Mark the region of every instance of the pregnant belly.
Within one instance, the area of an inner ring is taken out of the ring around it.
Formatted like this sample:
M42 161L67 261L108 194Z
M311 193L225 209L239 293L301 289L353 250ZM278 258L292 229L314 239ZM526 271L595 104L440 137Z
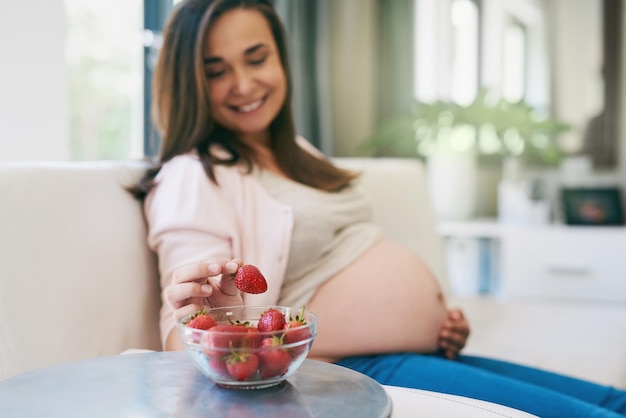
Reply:
M435 278L422 260L411 251L389 239L383 239L371 247L349 266L331 278L320 287L308 305L309 309L319 316L318 334L309 356L320 360L333 361L339 358L353 355L394 352L431 352L436 350L438 333L446 316L445 304L441 290Z

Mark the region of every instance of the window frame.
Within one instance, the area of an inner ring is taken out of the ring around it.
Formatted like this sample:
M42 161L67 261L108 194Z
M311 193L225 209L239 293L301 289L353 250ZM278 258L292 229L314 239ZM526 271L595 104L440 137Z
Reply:
M143 100L144 104L143 124L144 128L144 158L150 158L155 157L159 152L161 138L154 129L151 116L152 88L152 80L155 61L161 46L162 32L167 18L173 7L173 0L144 0L144 7L144 96Z

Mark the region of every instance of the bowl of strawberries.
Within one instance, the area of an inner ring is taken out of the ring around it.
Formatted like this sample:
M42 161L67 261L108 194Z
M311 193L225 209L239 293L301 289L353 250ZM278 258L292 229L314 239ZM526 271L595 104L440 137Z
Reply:
M317 332L317 316L303 307L267 306L231 306L207 309L184 316L177 323L180 336L192 361L200 371L214 382L217 386L236 389L262 389L280 384L293 375L307 356Z

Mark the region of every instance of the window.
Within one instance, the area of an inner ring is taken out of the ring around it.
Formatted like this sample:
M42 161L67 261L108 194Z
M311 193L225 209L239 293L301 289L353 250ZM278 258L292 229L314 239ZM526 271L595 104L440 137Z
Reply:
M480 45L479 41L480 17L479 8L475 0L415 0L415 96L419 101L430 102L449 99L461 104L469 104L476 96L479 84Z
M181 0L64 0L67 27L66 50L71 146L71 158L77 160L114 159L139 159L146 155L155 155L158 147L150 120L149 108L150 104L152 71L160 48L161 32L165 21L174 4Z
M478 8L475 2L471 0L453 0L451 5L452 41L452 84L451 96L453 101L462 104L468 104L472 102L476 96L479 82L478 73L479 47L478 49L479 33L479 21Z
M144 32L143 41L144 51L143 55L144 67L143 77L144 95L143 132L143 152L145 156L155 156L158 152L160 145L160 138L154 130L149 109L151 104L152 96L152 81L153 73L161 46L162 40L162 30L169 14L174 4L178 3L181 0L145 0L144 13Z
M66 57L69 104L71 159L79 160L140 158L143 154L143 91L142 32L143 2L139 0L90 0L65 0L67 30L66 45ZM119 13L122 5L125 12Z
M415 89L414 94L418 101L427 102L433 102L439 99L438 79L438 58L440 53L445 51L440 40L436 16L438 15L437 0L415 0L415 43L414 55L415 81L414 85Z
M512 22L504 29L503 49L502 91L504 99L511 102L516 102L526 98L526 52L527 50L526 31L522 24L516 22Z

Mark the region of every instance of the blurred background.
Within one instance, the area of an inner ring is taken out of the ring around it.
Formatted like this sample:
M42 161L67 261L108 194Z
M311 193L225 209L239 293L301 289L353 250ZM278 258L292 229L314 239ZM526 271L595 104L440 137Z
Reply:
M622 225L621 191L626 184L625 110L623 0L274 0L288 32L298 132L330 156L392 157L417 158L425 162L435 211L445 236L457 234L458 222L479 224L479 239L491 235L493 225L545 225L571 223L566 214L589 208L580 199L566 208L561 195L566 188L611 189L611 197L601 196L613 216L610 223ZM152 71L160 49L163 25L177 0L36 0L29 2L4 0L0 1L0 157L1 161L56 160L142 159L156 154L159 139L152 128L149 113ZM590 222L603 226L607 219Z
M621 185L626 181L625 147L621 146L626 128L619 113L626 96L621 78L624 71L623 0L275 0L275 4L288 29L295 86L295 110L299 132L331 156L394 156L432 160L433 172L445 170L441 155L472 157L455 166L470 165L475 183L457 186L478 188L465 214L446 214L446 208L440 208L441 218L495 217L498 209L497 186L502 176L526 176L534 180L534 198L555 199L557 176L594 177L600 182ZM150 81L161 38L161 29L176 0L36 0L29 2L2 0L0 7L0 131L0 160L82 160L141 158L155 153L159 143L149 121Z

